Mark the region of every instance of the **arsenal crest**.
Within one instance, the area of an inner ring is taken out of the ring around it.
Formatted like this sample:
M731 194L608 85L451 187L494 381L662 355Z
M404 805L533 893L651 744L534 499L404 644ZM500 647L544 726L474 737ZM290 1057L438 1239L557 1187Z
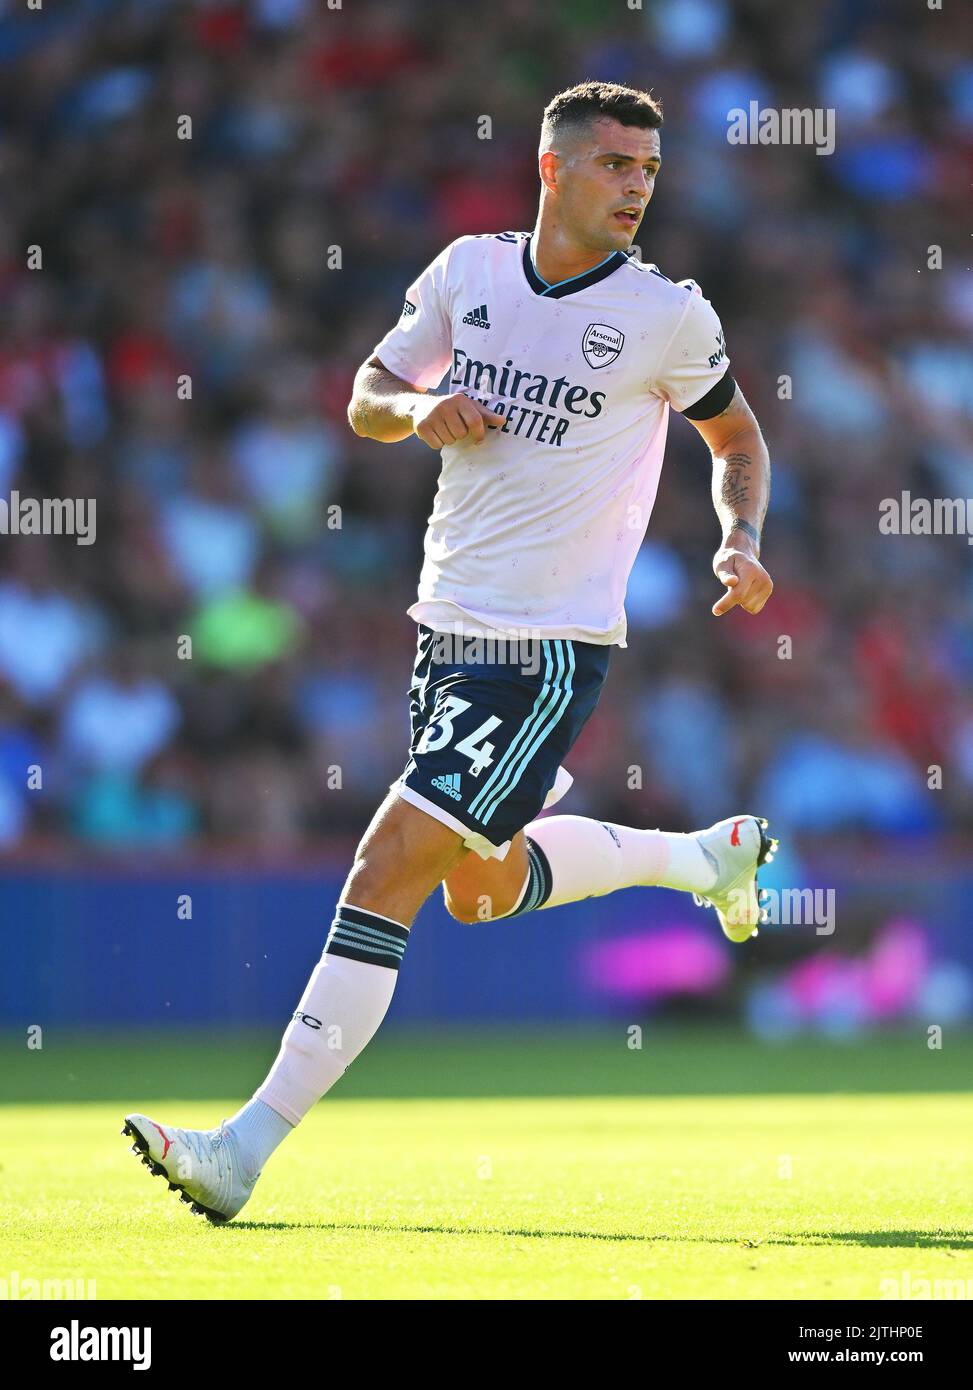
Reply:
M582 344L583 355L591 368L596 369L610 364L616 360L624 343L624 335L618 330L603 324L590 324L585 332Z

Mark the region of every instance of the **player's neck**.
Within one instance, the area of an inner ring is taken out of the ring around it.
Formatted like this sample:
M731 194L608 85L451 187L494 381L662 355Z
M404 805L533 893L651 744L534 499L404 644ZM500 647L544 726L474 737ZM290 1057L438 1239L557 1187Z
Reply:
M596 250L581 246L568 235L542 207L531 240L531 252L535 269L538 275L550 285L581 275L604 261L613 252Z

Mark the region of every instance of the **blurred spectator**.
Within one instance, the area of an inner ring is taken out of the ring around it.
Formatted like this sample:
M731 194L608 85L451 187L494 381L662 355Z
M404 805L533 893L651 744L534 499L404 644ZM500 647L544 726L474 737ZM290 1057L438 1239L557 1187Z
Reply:
M60 693L68 675L96 645L97 621L88 608L48 582L43 537L21 538L17 553L28 561L0 582L0 673L29 704L45 704Z
M179 707L173 696L162 683L141 673L125 649L115 653L109 673L92 675L80 681L66 698L61 721L61 739L68 764L81 771L136 773L169 742L179 724Z

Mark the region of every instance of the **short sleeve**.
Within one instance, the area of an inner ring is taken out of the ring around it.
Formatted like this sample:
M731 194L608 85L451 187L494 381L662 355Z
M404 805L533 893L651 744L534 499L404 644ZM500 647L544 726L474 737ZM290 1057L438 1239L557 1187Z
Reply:
M719 318L710 302L704 298L695 281L682 282L691 292L678 326L666 348L657 370L653 389L677 411L682 412L689 410L727 376L729 362L723 330Z
M446 279L452 243L427 267L408 289L399 321L375 346L374 353L388 370L418 388L427 390L438 385L451 362L452 350L452 332L446 292Z

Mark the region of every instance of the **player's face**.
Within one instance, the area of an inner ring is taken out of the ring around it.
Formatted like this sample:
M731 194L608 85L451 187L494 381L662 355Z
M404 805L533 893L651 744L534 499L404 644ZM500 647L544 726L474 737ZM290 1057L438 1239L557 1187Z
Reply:
M624 126L615 121L605 119L594 122L559 159L557 178L558 199L562 225L576 236L582 245L605 251L626 250L631 244L652 194L661 163L659 130Z

